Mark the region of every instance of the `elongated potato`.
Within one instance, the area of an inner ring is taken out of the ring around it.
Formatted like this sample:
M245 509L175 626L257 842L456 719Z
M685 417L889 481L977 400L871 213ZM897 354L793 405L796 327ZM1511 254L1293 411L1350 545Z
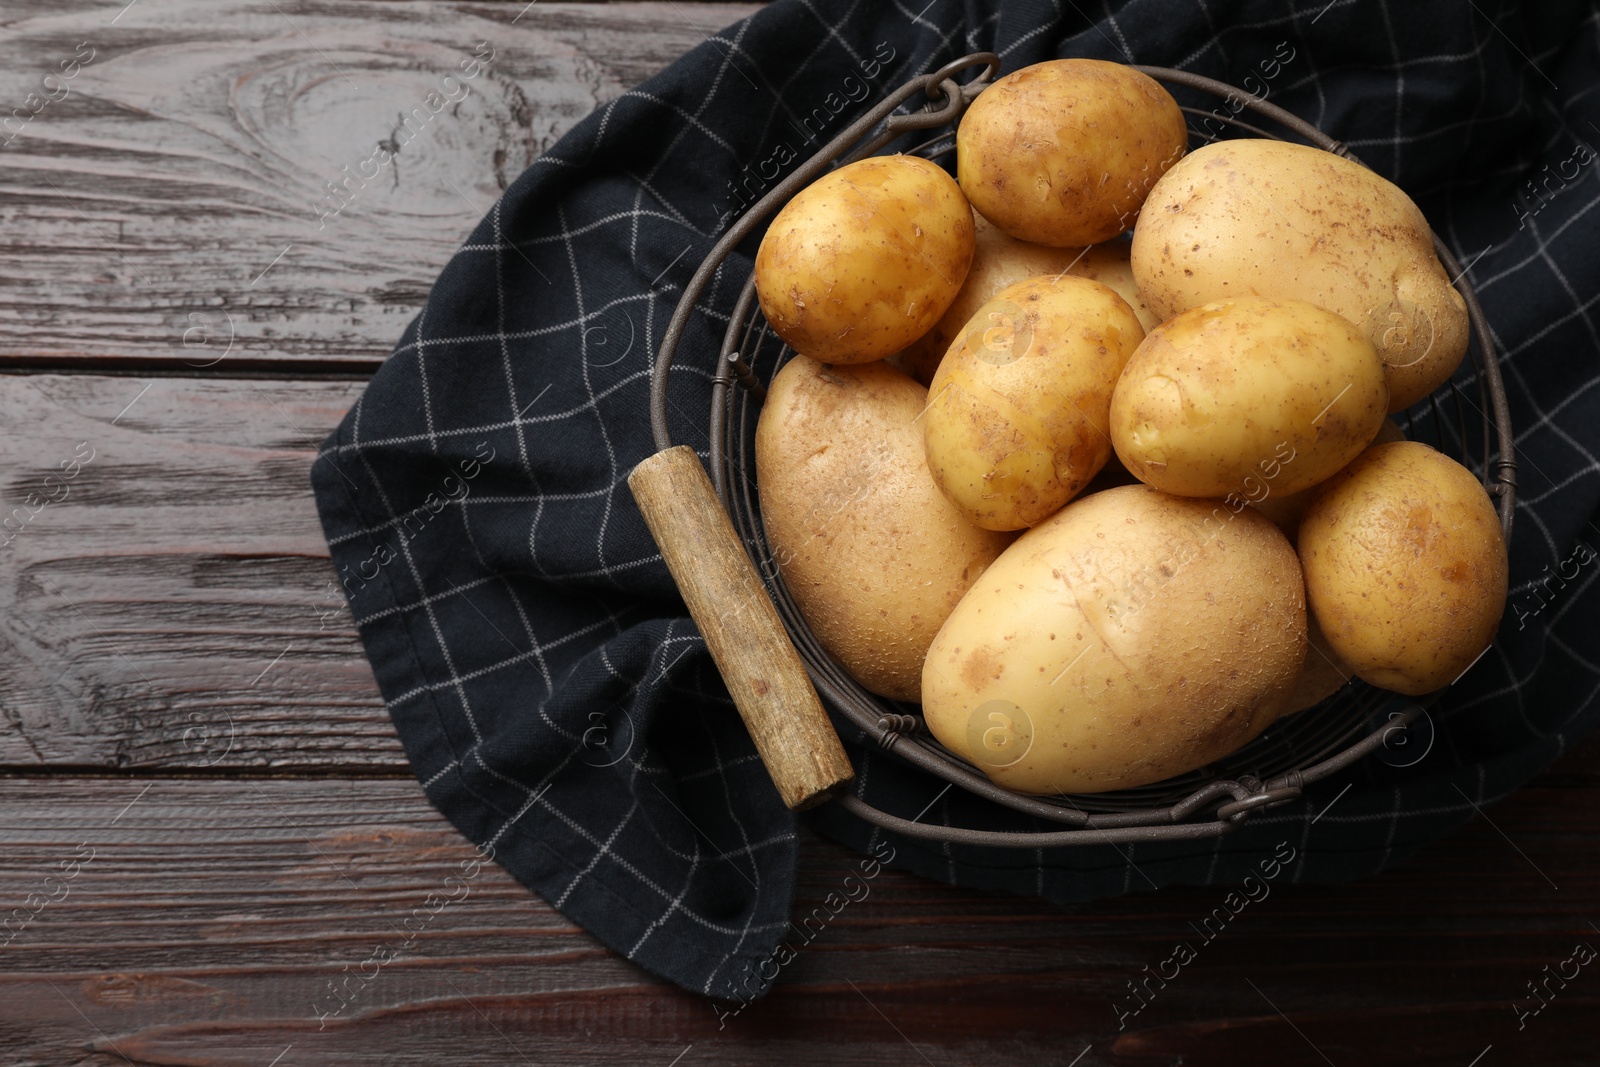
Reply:
M1070 276L1033 278L1008 287L981 307L942 361L932 383L924 421L928 464L937 485L971 521L988 530L1015 530L1041 522L1079 492L1104 465L1111 449L1106 423L1113 389L1124 364L1143 336L1138 320L1125 301L1104 284Z
M957 168L961 187L979 213L1017 239L1053 246L1084 246L1107 240L1132 226L1153 184L1185 151L1189 134L1178 104L1156 81L1127 65L1088 59L1061 59L1034 64L1001 78L974 100L957 129Z
M824 175L794 197L774 218L756 254L756 288L761 309L777 334L798 352L835 365L868 362L896 353L936 324L961 288L972 258L974 235L971 211L956 182L935 164L916 156L866 158Z
M1363 451L1386 418L1387 394L1383 368L1370 344L1351 324L1332 313L1303 302L1244 297L1189 309L1151 331L1129 361L1116 388L1110 411L1111 436L1119 458L1143 482L1183 496L1220 497L1233 493L1247 500L1298 492L1326 479Z
M919 700L922 657L942 623L970 585L1010 541L1012 537L978 529L959 514L934 485L926 467L918 418L925 404L926 390L888 365L828 366L800 355L784 366L771 384L756 432L757 481L766 533L786 585L821 644L866 688L895 700Z
M930 730L942 744L970 760L1003 787L1029 793L1092 792L1147 784L1210 763L1247 742L1279 716L1301 670L1307 641L1303 581L1293 550L1275 526L1246 507L1234 514L1214 502L1175 497L1138 485L1109 489L1073 502L1008 548L973 587L946 622L928 652L923 673L923 711Z
M1365 682L1400 693L1418 696L1448 686L1491 644L1503 613L1507 591L1507 554L1498 515L1482 485L1466 468L1424 444L1405 441L1373 447L1318 490L1299 527L1299 551L1306 577L1307 598L1332 650Z
M1204 145L1173 166L1157 183L1135 231L1131 263L1140 291L1163 318L1205 303L1244 296L1304 300L1339 314L1360 328L1384 361L1392 412L1412 406L1450 378L1467 350L1469 327L1465 304L1437 259L1426 219L1404 191L1361 165L1319 149L1266 139L1238 139Z

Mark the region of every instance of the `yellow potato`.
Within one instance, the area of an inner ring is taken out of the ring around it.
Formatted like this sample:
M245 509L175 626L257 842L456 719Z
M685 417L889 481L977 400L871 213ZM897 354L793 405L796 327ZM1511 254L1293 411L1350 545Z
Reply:
M760 415L755 439L757 478L764 526L783 581L821 644L865 687L890 699L918 701L922 660L930 641L968 587L1010 542L1011 536L980 530L964 519L936 488L927 471L917 417L925 405L926 390L887 365L829 366L797 355L775 375Z
M873 361L896 353L936 324L961 288L972 257L974 237L971 211L955 181L936 165L920 157L900 156L866 158L823 176L795 196L774 218L756 254L756 288L761 309L776 333L796 351L826 362L845 365Z
M1317 491L1314 487L1299 492L1286 494L1272 493L1258 500L1251 502L1253 506L1277 525L1294 544L1297 540L1299 523ZM1392 419L1385 419L1369 447L1406 439L1404 433Z
M1185 153L1188 129L1177 103L1156 81L1127 65L1087 59L1060 59L1035 64L1003 77L975 99L957 129L957 168L960 185L975 208L996 226L1019 239L1052 246L1079 246L1098 243L1125 231L1133 224L1154 182Z
M1009 236L979 216L975 216L975 247L971 265L959 294L933 328L890 361L925 386L930 383L940 361L978 309L1009 285L1041 275L1058 275L1084 256L1084 250L1077 248L1054 248L1021 241Z
M1131 242L1124 238L1116 238L1088 248L1080 259L1076 260L1068 270L1069 274L1100 282L1116 291L1132 308L1146 333L1160 325L1162 320L1138 291L1131 265Z
M1329 646L1312 613L1307 611L1307 649L1302 670L1280 717L1310 708L1324 701L1343 688L1353 676L1353 671L1339 659Z
M1383 368L1370 344L1352 325L1332 313L1304 302L1246 297L1189 309L1152 331L1127 363L1111 404L1111 436L1120 460L1141 480L1164 491L1185 496L1218 497L1233 493L1247 500L1297 492L1328 478L1361 452L1376 434L1388 408Z
M1028 793L1093 792L1148 784L1208 764L1247 743L1280 714L1301 670L1307 642L1303 582L1293 551L1273 524L1243 506L1236 514L1215 502L1175 497L1137 485L1108 489L1074 502L1017 540L981 577L947 620L927 654L922 682L924 716L933 736L1007 788Z
M1357 326L1384 360L1392 412L1412 406L1450 378L1467 349L1469 326L1465 304L1437 259L1426 219L1402 190L1361 165L1322 150L1265 139L1238 139L1202 146L1172 167L1154 188L1133 237L1132 265L1140 290L1158 314L1166 318L1204 303L1244 296L1304 300L1337 313Z
M1160 321L1136 290L1130 263L1130 243L1122 238L1081 249L1048 247L1014 239L979 216L975 217L976 241L972 264L960 293L933 329L889 361L924 385L930 384L940 361L979 308L1008 286L1037 276L1067 274L1100 282L1116 291L1132 308L1146 332Z
M928 465L939 488L976 524L990 530L1015 530L1041 522L1077 494L1104 465L1111 449L1106 423L1113 388L1127 358L1143 338L1138 319L1123 299L1103 284L1070 276L1033 278L1004 289L980 309L942 361L930 387L928 409L923 417Z
M1318 490L1299 528L1299 552L1304 566L1308 601L1332 649L1363 681L1410 696L1428 693L1451 684L1489 646L1499 625L1507 594L1507 554L1498 514L1479 481L1461 465L1424 444L1407 441L1374 446Z

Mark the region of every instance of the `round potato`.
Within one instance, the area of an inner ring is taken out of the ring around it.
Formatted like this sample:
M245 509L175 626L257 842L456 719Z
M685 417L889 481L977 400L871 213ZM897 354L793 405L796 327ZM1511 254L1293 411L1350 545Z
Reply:
M1308 600L1332 651L1367 683L1402 694L1419 695L1445 687L1462 674L1491 643L1503 614L1507 591L1507 553L1498 514L1478 479L1456 462L1422 443L1407 441L1374 446L1318 490L1299 527L1299 552L1304 566Z
M1279 716L1301 670L1307 642L1303 582L1293 551L1275 526L1246 507L1235 514L1211 501L1177 498L1137 484L1109 489L1074 502L1017 540L985 573L952 613L929 650L923 670L923 712L933 736L1007 788L1028 793L1094 792L1146 784L1208 764L1249 741Z
M1007 286L1041 275L1060 275L1084 255L1084 250L1077 248L1061 249L1020 241L999 230L980 216L974 216L975 244L971 266L959 293L933 328L895 357L891 361L923 385L929 384L943 356L979 309Z
M1128 303L1147 332L1160 322L1136 289L1130 263L1130 242L1120 238L1082 249L1049 247L1016 240L979 216L975 216L976 242L972 265L959 295L933 329L889 361L923 384L930 384L940 361L981 306L1008 286L1036 276L1068 274L1097 281L1111 288Z
M1307 301L1335 312L1359 327L1384 362L1393 412L1412 406L1450 378L1467 349L1469 325L1465 304L1436 257L1430 228L1421 212L1402 190L1363 166L1320 149L1265 139L1237 139L1205 145L1174 165L1156 185L1133 237L1132 265L1139 288L1158 314L1166 318L1201 304L1249 295Z
M1297 540L1299 523L1315 495L1317 489L1313 488L1287 494L1273 493L1251 502L1253 506L1277 525L1294 544ZM1404 433L1394 421L1386 417L1369 447L1406 439Z
M1042 276L1011 285L981 307L941 363L929 391L930 398L924 420L928 466L938 487L976 524L990 530L1015 530L1041 522L1078 493L1104 465L1111 450L1107 421L1112 392L1125 363L1143 336L1137 317L1122 298L1106 286L1083 278Z
M1088 59L1059 59L1035 64L1001 78L974 100L957 128L957 168L960 185L975 208L998 227L1018 239L1054 246L1083 246L1107 240L1132 226L1153 184L1187 149L1187 126L1177 103L1156 81L1127 65Z
M891 699L918 701L922 660L929 644L962 595L1013 538L974 527L944 498L928 475L917 418L925 405L926 390L888 365L831 366L797 355L776 374L761 411L755 439L757 478L764 528L785 584L821 644L866 688Z
M1176 495L1214 497L1234 494L1250 501L1309 488L1336 472L1368 446L1384 420L1388 400L1383 367L1365 337L1339 316L1307 303L1246 297L1189 309L1153 330L1131 357L1117 385L1110 412L1111 436L1120 459L1141 481Z
M938 322L963 284L973 254L974 232L970 208L954 180L936 165L918 157L900 155L862 159L823 176L795 196L774 218L758 250L755 263L756 290L762 311L777 334L797 352L837 365L867 362L895 354Z

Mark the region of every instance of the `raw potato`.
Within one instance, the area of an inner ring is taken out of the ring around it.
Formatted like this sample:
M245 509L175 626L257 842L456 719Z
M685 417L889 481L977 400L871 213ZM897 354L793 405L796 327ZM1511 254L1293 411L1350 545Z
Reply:
M798 355L780 370L771 385L759 419L755 441L758 485L764 526L786 585L821 644L865 687L890 699L918 701L922 660L930 641L968 587L1012 540L1010 536L981 530L966 521L936 488L927 471L917 417L925 405L926 390L887 365L828 366Z
M1113 488L1075 502L1019 539L987 570L948 619L928 652L923 674L923 712L933 736L1007 788L1028 793L1091 792L1143 785L1205 765L1245 744L1279 716L1300 672L1307 645L1303 581L1293 551L1275 526L1246 507L1234 515L1214 502L1173 497L1139 485Z
M1304 300L1333 311L1357 325L1385 362L1392 412L1412 406L1450 378L1467 349L1469 326L1465 304L1435 255L1430 228L1417 206L1397 187L1361 165L1319 149L1264 139L1238 139L1202 146L1172 167L1153 189L1134 236L1132 264L1140 290L1163 318L1205 303L1247 295Z
M1136 290L1130 263L1130 242L1120 238L1084 249L1054 248L1016 240L976 215L976 243L972 265L959 295L932 330L889 361L924 385L930 384L940 361L979 308L1009 285L1038 276L1067 274L1097 281L1115 290L1130 306L1147 332L1160 322Z
M1253 506L1277 525L1293 543L1297 542L1299 523L1315 495L1314 487L1295 493L1286 494L1272 493L1261 499L1251 502ZM1369 447L1406 439L1404 433L1392 419L1385 419Z
M1141 480L1164 491L1185 496L1220 497L1233 493L1249 501L1310 488L1335 473L1368 446L1384 420L1388 400L1383 368L1370 344L1350 323L1327 311L1304 302L1246 297L1189 309L1152 331L1128 361L1111 404L1111 434L1119 459Z
M1131 242L1124 238L1116 238L1090 247L1068 270L1069 274L1100 282L1115 290L1132 308L1146 333L1160 325L1162 320L1138 291L1131 265Z
M941 318L929 331L894 358L893 362L924 385L929 384L943 356L979 308L1008 286L1039 275L1058 275L1082 255L1083 250L1076 248L1061 249L1032 244L1012 238L979 216L975 216L975 247L972 263L960 292Z
M1349 667L1341 662L1331 649L1317 624L1314 614L1307 611L1307 650L1300 675L1280 717L1304 710L1322 702L1344 687L1354 674Z
M795 196L774 218L759 248L755 264L756 287L761 309L777 334L796 351L825 362L847 365L877 360L899 351L937 323L963 284L972 257L974 234L970 208L954 180L936 165L920 157L900 156L866 158L823 176Z
M1308 601L1333 651L1363 680L1405 695L1422 695L1450 685L1489 646L1499 625L1507 595L1507 554L1498 514L1479 481L1464 467L1426 445L1408 441L1375 446L1319 490L1300 525L1299 552L1304 565Z
M1104 241L1132 227L1153 184L1187 149L1188 133L1183 114L1169 93L1148 76L1123 64L1087 59L1061 59L1031 65L1000 79L973 101L957 128L957 166L960 185L975 208L998 227L1018 239L1054 246L1082 246Z
M974 523L989 530L1016 530L1041 522L1079 492L1104 465L1111 451L1107 422L1112 392L1124 365L1144 335L1136 316L1123 299L1103 284L1072 276L1032 278L1007 288L981 307L942 361L932 383L924 422L928 465L937 485Z

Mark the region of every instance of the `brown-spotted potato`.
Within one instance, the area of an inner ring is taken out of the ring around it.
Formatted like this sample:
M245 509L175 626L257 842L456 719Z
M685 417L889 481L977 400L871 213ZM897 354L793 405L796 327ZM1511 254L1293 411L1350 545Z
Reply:
M821 644L866 688L895 700L918 700L923 655L944 620L970 585L1013 538L974 527L937 490L925 466L919 418L927 398L924 388L888 365L831 366L797 355L774 377L760 415L755 440L757 477L764 527L783 580Z
M1245 744L1279 716L1299 676L1307 643L1302 576L1292 548L1273 524L1244 506L1236 514L1214 502L1174 497L1142 485L1112 488L1078 500L1022 536L993 563L950 615L928 652L922 678L923 713L930 730L942 744L970 760L1002 786L1025 793L1093 792L1144 785L1205 765Z
M1466 306L1436 257L1431 230L1419 209L1401 189L1362 165L1320 149L1267 139L1245 138L1214 143L1195 150L1168 170L1154 188L1135 230L1131 260L1140 291L1164 318L1202 304L1245 296L1303 300L1335 312L1356 325L1380 355L1386 370L1391 410L1407 409L1449 379L1466 352L1469 330Z
M942 361L930 387L928 409L923 417L928 465L936 483L971 521L989 530L1016 530L1041 522L1078 493L1104 465L1112 449L1107 424L1112 392L1124 365L1144 335L1137 317L1122 297L1100 283L1069 275L1036 277L1008 287L980 307Z
M1297 492L1325 480L1361 452L1372 440L1385 418L1388 397L1383 368L1367 338L1341 317L1305 302L1247 297L1190 308L1150 332L1125 367L1110 408L1111 434L1119 459L1140 481L1182 496L1219 497L1234 493L1248 500Z
M1308 602L1333 652L1362 679L1378 687L1409 695L1422 695L1449 685L1477 659L1495 637L1507 597L1508 563L1500 519L1481 483L1469 470L1425 444L1403 441L1373 447L1319 489L1299 526L1298 551L1304 567Z
M1189 132L1177 103L1157 81L1125 64L1086 59L1058 59L1031 65L999 79L970 105L957 128L957 168L960 185L977 211L1010 235L1034 243L1064 247L1096 244L1132 227L1153 184L1186 150Z
M776 333L796 351L827 363L852 364L877 360L896 353L933 327L959 292L972 259L974 235L971 210L955 181L935 164L919 157L900 155L864 159L832 171L797 193L773 220L757 251L754 280L761 309Z

